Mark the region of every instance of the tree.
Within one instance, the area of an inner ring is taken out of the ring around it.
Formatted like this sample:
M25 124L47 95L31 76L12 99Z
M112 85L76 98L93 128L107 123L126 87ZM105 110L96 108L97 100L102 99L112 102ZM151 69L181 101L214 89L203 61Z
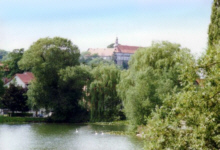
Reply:
M2 96L3 95L5 90L3 81L1 79L0 82L0 96Z
M147 119L151 113L151 112L155 110L156 106L161 106L163 103L165 98L173 91L179 92L181 89L183 80L180 80L180 76L182 75L182 70L180 69L186 65L194 62L193 58L189 52L189 50L180 48L180 45L167 42L163 42L159 43L152 43L151 47L139 49L132 57L129 63L129 69L122 71L121 75L121 79L117 87L118 94L123 101L125 113L130 122L133 127L137 127L137 125L146 125ZM195 73L192 75L197 76Z
M87 52L82 52L80 58L80 63L88 65L92 67L95 67L99 65L100 64L107 64L109 65L114 64L113 60L106 60L98 56L98 54L91 54L90 52L86 51Z
M91 54L90 52L86 51L87 52L82 52L80 56L79 62L83 64L90 64L88 63L94 59L99 57L98 54Z
M90 68L87 66L81 65L83 66L67 67L65 69L61 69L59 73L59 88L58 92L59 92L60 99L57 103L57 104L54 108L54 113L55 111L54 117L56 117L56 120L63 120L73 122L83 122L88 121L87 112L86 108L79 104L81 100L83 104L86 101L82 101L83 95L83 87L90 81L92 77L90 73L89 72Z
M66 76L60 74L61 70L66 69L69 67L73 67L79 65L79 50L77 46L73 45L71 41L60 37L56 37L54 38L46 38L40 39L36 42L25 52L23 57L19 63L20 67L24 69L31 69L35 76L35 81L31 84L28 92L28 96L31 100L30 101L37 106L45 108L54 110L54 114L58 114L58 112L65 111L64 108L68 108L69 103L63 102L64 98L61 92L62 88L60 83L63 76ZM65 118L61 113L61 118L56 117L60 121L67 121L69 113ZM72 99L66 99L71 101L79 97L74 98L74 92ZM64 74L68 72L63 71Z
M3 95L5 91L4 84L2 80L0 80L0 97ZM0 101L0 109L2 107L2 103ZM0 72L0 78L2 78L2 74ZM2 98L0 98L0 99L1 99Z
M145 148L150 150L157 149L211 149L215 150L220 149L220 107L219 95L220 91L220 84L219 75L220 67L218 63L212 63L220 61L220 46L216 46L209 50L200 60L198 66L196 66L188 63L185 67L181 68L185 73L180 77L185 80L184 87L185 88L178 93L173 93L168 96L165 100L162 107L156 109L148 120L148 124L145 128L144 133L146 140ZM200 72L201 68L203 73L205 68L209 68L205 73L205 78L202 83L200 83L199 87L194 84L196 78L191 75L195 72Z
M3 104L3 108L7 108L11 110L14 114L14 111L20 111L24 112L29 110L28 106L27 105L27 100L26 91L28 90L21 88L23 87L16 87L15 85L11 84L10 84L9 88L6 88L5 92L1 99L1 103Z
M83 94L83 88L87 83L88 80L90 80L91 76L89 72L89 67L85 66L77 66L73 67L66 67L65 69L61 69L58 74L59 76L58 86L57 90L57 94L59 97L50 102L52 100L50 99L46 102L54 104L49 106L52 108L54 113L53 118L55 121L76 122L88 121L88 119L86 120L82 117L87 117L85 115L87 113L85 108L81 106L80 106L79 102L82 100ZM48 93L48 92L43 90L44 85L39 82L35 79L29 87L28 94L28 99L29 103L33 108L38 109L46 104L45 97Z
M209 41L208 39L209 46L214 46L212 45L218 44L218 43L220 39L220 14L219 16L220 12L220 0L214 0L213 3L212 7L211 22L209 26L209 33L208 31L209 37Z
M183 72L181 79L184 83L184 89L177 93L173 93L166 97L162 107L156 109L148 119L148 123L144 130L143 135L146 139L145 148L150 150L157 149L211 149L215 150L220 149L220 103L219 99L220 87L219 73L220 69L220 49L219 16L220 0L214 0L212 10L211 23L209 27L209 46L206 52L199 60L197 66L192 64L186 64L186 66L181 68ZM196 78L193 76L194 72L202 74L205 78L197 87L194 83Z
M120 70L114 65L99 65L93 69L92 73L94 80L90 83L89 88L89 94L91 106L91 120L94 121L111 121L121 119L120 116L121 111L122 107L122 103L116 92L116 86L118 83L120 79Z
M129 65L128 67L128 61L126 61L124 60L122 64L122 68L124 69L128 69Z
M1 50L0 48L0 59L2 62L3 57L9 54L8 53L8 52L4 50Z
M24 51L24 49L16 49L14 50L12 51L14 52L10 52L7 56L8 57L6 61L3 62L5 67L6 69L7 67L7 71L5 71L5 75L9 77L9 78L16 74L17 73L23 73L24 71L24 70L19 68L18 63L21 59L23 55Z
M102 64L108 65L112 65L115 63L111 60L106 60L102 58L95 58L90 61L88 63L89 66L94 67L98 66Z
M114 44L116 43L111 43L111 44L106 47L108 48L114 48Z

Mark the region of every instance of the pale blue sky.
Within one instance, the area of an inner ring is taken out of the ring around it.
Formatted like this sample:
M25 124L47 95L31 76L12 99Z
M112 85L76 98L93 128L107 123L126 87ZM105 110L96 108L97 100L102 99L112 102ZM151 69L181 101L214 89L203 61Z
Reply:
M79 47L82 52L90 48L102 48L115 41L117 35L119 39L119 43L127 45L142 46L149 46L152 41L168 40L169 41L179 43L184 47L190 48L194 54L197 53L199 54L205 50L207 43L207 34L211 11L212 0L0 0L0 49L5 49L10 51L16 48L23 48L27 49L34 42L40 38L59 36L70 39Z

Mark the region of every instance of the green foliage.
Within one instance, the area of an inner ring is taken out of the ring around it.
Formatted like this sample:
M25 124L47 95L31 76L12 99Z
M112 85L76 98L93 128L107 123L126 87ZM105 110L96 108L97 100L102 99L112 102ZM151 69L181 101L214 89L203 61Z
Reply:
M179 79L182 73L182 69L187 63L189 64L193 63L193 59L190 54L188 49L181 49L180 45L167 42L163 42L159 43L153 43L151 47L139 49L132 57L129 63L129 69L122 72L121 76L121 80L117 88L119 95L123 101L124 106L124 110L128 118L134 126L148 123L147 122L147 119L156 106L161 106L163 103L163 101L169 93L171 93L176 88L176 92L180 91L182 82L184 82ZM194 73L195 77L197 75Z
M116 43L112 43L108 45L107 48L114 48L114 44Z
M23 55L24 51L24 49L16 49L14 50L12 51L14 52L10 52L7 56L8 57L7 60L6 60L3 62L6 69L7 67L7 72L6 70L4 74L6 74L4 75L10 78L16 74L17 73L23 73L24 71L24 70L19 68L18 65L18 63L21 59Z
M45 122L48 121L44 118L38 118L34 117L36 118L28 117L8 117L0 116L0 123L34 123L32 122L36 123Z
M146 138L145 148L149 150L160 149L202 149L207 150L211 149L215 150L220 149L220 116L219 118L220 110L220 103L219 99L220 87L220 82L219 75L220 67L219 63L220 59L220 46L209 48L206 54L201 58L197 67L193 65L188 64L182 68L185 73L180 78L185 81L184 88L181 92L177 93L174 92L167 96L161 108L157 108L153 114L149 117L147 126L145 128L143 136ZM195 71L199 73L200 71L206 78L200 83L199 87L193 84L196 78L192 75Z
M63 38L57 37L53 38L44 38L40 39L36 42L25 52L23 57L20 61L19 63L19 67L26 70L31 69L37 79L41 80L41 82L49 82L49 84L53 84L53 82L57 82L57 79L59 70L64 68L68 66L74 66L79 64L78 60L79 58L79 51L77 46L73 45L71 41Z
M128 61L123 61L122 66L123 69L128 69L129 68Z
M4 84L2 80L0 80L0 96L2 96L3 95L5 91ZM0 74L0 78L2 78L1 72ZM1 102L0 104L0 109L1 107Z
M0 108L4 107L3 106L2 102L1 101L1 96L4 94L5 90L3 80L0 80ZM0 74L0 78L2 78L1 72Z
M209 37L209 42L208 40L209 46L214 46L212 45L218 44L218 43L220 39L220 0L214 0L212 7L211 24L210 22L209 29L209 33L208 31Z
M184 88L180 92L176 93L174 92L168 95L165 99L162 107L156 109L148 119L148 123L143 131L143 137L146 137L145 149L149 150L160 149L193 149L216 150L220 149L220 96L219 98L220 90L220 80L219 76L220 68L220 29L219 25L220 19L220 0L214 0L212 10L211 23L209 27L209 47L204 56L202 56L198 62L198 67L189 63L182 67L183 73L179 78L183 81ZM194 85L195 79L194 72L201 74L205 79L200 81L199 85Z
M92 59L89 63L88 61L88 65L92 67L96 67L96 66L104 64L105 65L112 65L115 63L111 60L103 60L105 59L98 57L100 58L96 58Z
M56 37L54 38L48 38L40 39L36 42L25 52L23 57L19 64L22 68L27 69L31 69L35 76L35 80L30 84L28 92L29 104L31 104L33 108L38 109L42 107L48 109L53 110L52 120L62 122L79 122L83 120L84 114L88 113L81 106L80 108L79 102L83 95L83 87L90 78L90 74L87 70L88 67L84 66L78 66L79 52L78 48L70 41L66 39Z
M16 111L20 111L24 112L29 110L28 106L27 105L27 100L26 91L28 90L21 88L23 87L16 87L15 85L11 84L10 84L9 88L6 88L5 92L1 99L1 103L3 104L3 108L7 108L11 110L12 112Z
M50 108L49 105L49 104L51 100L51 99L48 98L50 93L47 92L49 91L45 91L44 84L40 82L39 83L37 79L35 79L35 80L31 82L31 83L28 87L27 95L28 97L28 102L27 102L30 107L34 110L37 111L41 108L46 108L46 109Z
M0 50L0 61L4 60L3 59L3 57L5 57L8 53L9 52L1 49Z
M95 67L99 65L100 64L106 64L110 65L115 63L111 60L105 60L102 58L97 55L99 54L91 54L90 52L86 51L87 52L82 52L80 58L80 63L88 65L92 67Z
M82 52L80 56L79 62L83 64L88 64L91 60L99 57L98 54L92 54L88 51L84 51L86 52Z
M11 116L9 117L33 117L33 113L11 113L7 115Z
M116 86L118 83L120 79L120 70L114 65L99 65L92 70L92 74L94 79L90 84L89 88L89 92L91 108L91 121L110 121L120 119L120 113L122 108L122 104L120 99L117 94L116 90Z
M63 120L67 121L76 122L88 121L88 118L84 118L87 113L87 112L84 108L79 105L79 103L83 96L83 88L91 78L91 74L87 71L89 71L89 67L85 66L77 66L73 67L68 67L64 69L61 69L59 73L59 84L58 82L59 87L58 91L59 95L59 99L54 107L54 117L58 119L55 120Z

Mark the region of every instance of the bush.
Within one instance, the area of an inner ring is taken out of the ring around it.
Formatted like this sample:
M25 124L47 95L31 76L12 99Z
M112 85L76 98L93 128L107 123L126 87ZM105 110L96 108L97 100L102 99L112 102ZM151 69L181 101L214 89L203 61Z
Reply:
M0 116L0 123L35 123L42 122L46 122L46 118L41 118L27 117L8 117Z
M9 115L9 116L14 117L33 117L33 114L31 113L12 113L10 114Z

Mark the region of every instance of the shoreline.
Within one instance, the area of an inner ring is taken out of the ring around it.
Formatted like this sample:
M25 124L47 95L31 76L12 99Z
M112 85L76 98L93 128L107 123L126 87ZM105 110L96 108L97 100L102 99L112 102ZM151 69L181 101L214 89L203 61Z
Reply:
M11 123L13 124L14 123L45 123L47 122L47 118L43 118L27 117L12 117L0 116L0 124L8 123L12 124Z

